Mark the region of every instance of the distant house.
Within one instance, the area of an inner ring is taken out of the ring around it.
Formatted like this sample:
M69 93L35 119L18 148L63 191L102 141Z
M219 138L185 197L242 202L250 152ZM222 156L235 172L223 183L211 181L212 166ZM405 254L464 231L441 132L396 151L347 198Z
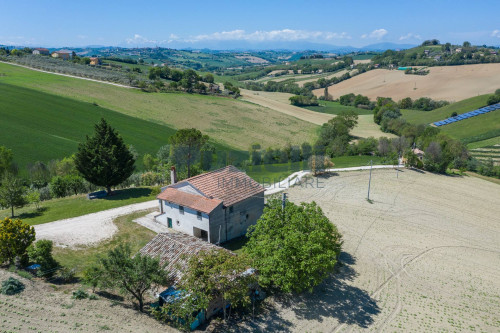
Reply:
M456 48L455 51L457 53L461 53L462 52L462 48Z
M440 61L441 60L441 56L440 55L436 55L435 57L434 55L434 60L436 61Z
M222 243L237 237L245 235L248 227L254 224L261 215L264 207L264 187L233 166L227 167L189 178L176 184L175 168L172 168L172 184L168 186L158 195L160 214L156 217L156 221L170 228L212 243Z
M490 54L493 55L497 55L497 52L494 50L490 50Z
M413 152L419 159L421 162L423 159L423 155L424 157L425 152L417 148L412 149Z
M429 56L430 50L424 50L425 55L428 56Z
M60 58L64 60L68 60L72 58L73 52L69 50L60 50L52 53L52 57L56 58Z
M98 57L90 57L90 65L101 65L102 63L101 59Z
M50 53L50 51L48 49L44 48L35 48L32 52L32 54L37 55L49 55Z

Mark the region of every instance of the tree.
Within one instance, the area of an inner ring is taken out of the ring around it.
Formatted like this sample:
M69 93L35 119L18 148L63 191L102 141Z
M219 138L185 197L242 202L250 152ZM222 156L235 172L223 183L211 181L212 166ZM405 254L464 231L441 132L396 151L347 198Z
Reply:
M226 305L230 303L232 308L249 306L251 300L249 293L249 287L257 281L254 274L243 274L250 266L250 261L248 257L244 255L236 255L224 250L212 250L210 251L202 251L188 259L187 268L177 288L187 291L195 296L201 309L207 310L209 303L215 300L222 300L223 304L224 319L228 318L230 314L226 313Z
M27 249L35 239L35 228L18 219L14 220L7 218L3 220L0 220L0 264L6 262L12 264L16 258L20 258L25 254Z
M34 189L29 189L25 196L26 201L30 204L32 204L35 206L36 210L40 210L40 203L41 199L40 192Z
M133 173L135 160L119 134L102 118L99 123L95 125L95 135L92 137L86 137L86 141L80 144L75 159L76 168L86 180L95 185L105 187L108 195L111 195L111 187L118 185L127 179Z
M132 257L131 249L129 243L119 245L115 248L108 251L107 255L99 260L98 265L93 268L94 279L97 275L98 285L103 288L118 289L121 293L130 295L138 301L139 305L139 309L142 313L144 309L144 294L153 287L165 285L169 282L167 277L168 275L164 269L166 265L161 265L159 258L153 258L139 253Z
M21 180L9 173L6 173L2 181L0 188L0 206L5 207L11 207L11 216L14 217L14 208L21 208L27 204L25 196L26 192L26 188L23 184Z
M337 229L323 213L321 209L315 202L296 204L287 201L283 211L281 200L277 199L270 199L264 209L264 213L254 226L250 227L248 233L249 240L243 249L254 261L254 266L259 272L259 284L263 286L275 286L286 292L300 292L304 290L311 290L325 279L332 271L338 260L342 244L341 237Z
M0 146L0 177L6 172L11 170L12 165L13 155L12 150L9 149L3 146Z
M31 245L27 248L27 252L30 262L32 262L40 265L41 267L39 271L40 272L39 276L48 277L53 276L59 264L52 256L53 244L52 240L38 240L37 242Z
M187 178L191 177L191 166L197 161L200 154L201 148L208 142L209 138L207 135L203 135L200 131L194 128L189 129L181 129L177 131L174 135L169 138L169 142L171 145L171 156L174 155L176 161L181 163L185 163L187 167Z
M399 102L399 107L402 109L410 109L412 107L413 103L412 99L409 97L407 97L403 99Z

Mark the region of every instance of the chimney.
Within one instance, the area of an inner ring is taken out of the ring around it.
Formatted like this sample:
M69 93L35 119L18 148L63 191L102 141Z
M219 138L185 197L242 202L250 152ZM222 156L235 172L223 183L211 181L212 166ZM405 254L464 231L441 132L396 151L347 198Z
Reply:
M175 184L177 181L176 170L175 166L172 166L171 169L170 173L171 179L171 184Z

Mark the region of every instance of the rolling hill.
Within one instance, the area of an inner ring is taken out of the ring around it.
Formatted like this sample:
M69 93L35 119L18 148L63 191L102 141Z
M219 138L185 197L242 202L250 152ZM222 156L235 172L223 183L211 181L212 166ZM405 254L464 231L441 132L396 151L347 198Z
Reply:
M407 97L414 99L422 97L427 97L437 100L445 100L450 102L459 101L482 94L492 93L500 87L500 63L434 67L429 68L430 73L424 76L418 75L410 75L398 70L375 69L341 82L328 88L329 93L335 98L349 93L362 94L373 100L380 96L392 98L397 101ZM318 97L324 94L324 89L318 89L313 92Z
M230 98L181 93L146 93L136 89L128 89L97 82L39 72L6 64L0 62L0 83L26 88L59 96L90 104L95 102L102 107L130 117L141 119L159 126L166 126L173 129L194 127L209 135L213 140L223 145L241 150L247 150L251 143L258 142L264 147L275 146L281 146L288 142L296 144L312 140L318 126L309 122L261 106Z

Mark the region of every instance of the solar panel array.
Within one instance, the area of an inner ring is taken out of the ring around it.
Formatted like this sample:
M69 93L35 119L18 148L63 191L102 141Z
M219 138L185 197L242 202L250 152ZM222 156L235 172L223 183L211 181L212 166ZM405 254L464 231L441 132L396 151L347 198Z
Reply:
M500 103L498 103L472 111L453 117L451 117L441 121L435 122L433 124L438 127L457 122L466 119L482 114L484 114L495 110L500 109Z

